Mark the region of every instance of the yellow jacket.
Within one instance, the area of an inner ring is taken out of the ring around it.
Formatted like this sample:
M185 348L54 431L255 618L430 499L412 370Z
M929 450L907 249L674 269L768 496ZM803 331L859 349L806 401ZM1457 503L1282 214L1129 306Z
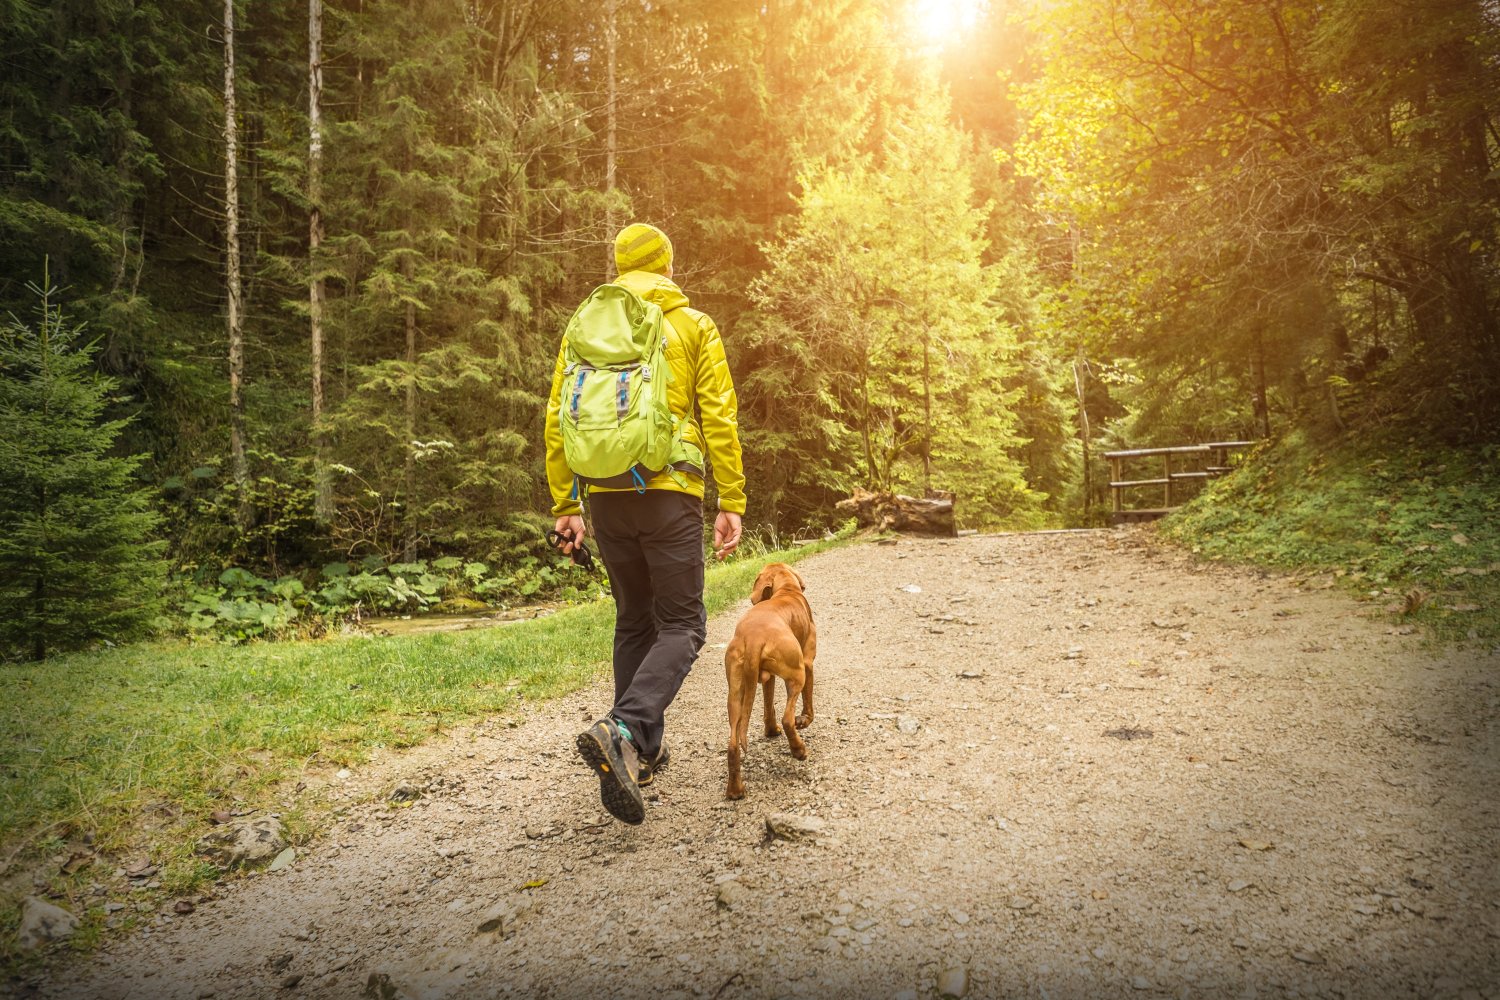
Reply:
M689 307L687 296L666 276L644 271L627 271L614 282L662 308L669 325L665 355L673 376L668 390L670 410L678 418L682 438L696 446L710 461L718 490L720 510L744 514L745 507L744 476L737 426L737 398L718 329L708 315ZM582 504L572 496L575 479L564 457L559 419L566 344L565 336L556 360L545 423L546 467L555 518L580 513ZM686 492L701 498L704 492L702 479L689 473L664 471L647 482L647 488ZM694 402L702 423L694 418Z

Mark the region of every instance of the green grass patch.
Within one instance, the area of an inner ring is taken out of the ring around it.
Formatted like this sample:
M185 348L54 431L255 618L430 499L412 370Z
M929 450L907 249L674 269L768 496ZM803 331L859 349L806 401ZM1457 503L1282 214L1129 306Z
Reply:
M1327 573L1359 597L1427 628L1439 639L1493 645L1500 641L1500 445L1452 447L1398 434L1321 444L1298 431L1253 454L1235 474L1218 481L1161 525L1162 533L1208 558L1263 565L1301 572Z
M206 830L208 814L236 803L261 807L288 794L284 781L319 763L331 768L364 760L372 748L410 746L456 723L512 712L519 702L550 699L582 687L605 672L612 647L613 604L606 599L534 620L485 629L387 638L351 638L243 645L156 643L67 656L35 664L0 665L0 867L0 959L16 959L14 938L20 900L40 877L86 919L80 945L97 940L105 899L88 893L90 883L111 884L119 861L146 855L161 866L162 894L191 894L218 875L192 855L192 842ZM705 600L711 616L745 597L761 565L775 558L790 562L832 546L835 540L784 552L750 554L708 567ZM279 807L292 832L307 836L317 818L298 815L296 802ZM54 862L86 847L99 859L67 876Z

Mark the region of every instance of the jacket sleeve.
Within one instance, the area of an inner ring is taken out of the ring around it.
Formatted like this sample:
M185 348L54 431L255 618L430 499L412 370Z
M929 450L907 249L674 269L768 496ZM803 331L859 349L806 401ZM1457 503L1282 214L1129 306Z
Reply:
M704 437L718 490L720 510L743 514L746 508L745 481L737 421L737 397L719 332L708 315L701 315L699 321L702 339L697 358L696 384L697 400Z
M558 517L580 514L582 510L581 502L573 497L574 477L567 464L563 449L560 422L561 393L565 363L566 341L565 337L557 355L545 416L544 436L546 456L546 470L549 488L553 502L551 514Z

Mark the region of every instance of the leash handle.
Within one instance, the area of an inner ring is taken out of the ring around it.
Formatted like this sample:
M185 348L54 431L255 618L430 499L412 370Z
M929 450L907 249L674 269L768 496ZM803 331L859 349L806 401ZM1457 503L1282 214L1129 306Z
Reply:
M566 544L575 544L574 551L569 554L573 564L582 567L587 570L593 570L593 557L585 542L580 541L575 543L571 531L566 535L554 529L549 529L546 534L546 538L550 546L560 549Z

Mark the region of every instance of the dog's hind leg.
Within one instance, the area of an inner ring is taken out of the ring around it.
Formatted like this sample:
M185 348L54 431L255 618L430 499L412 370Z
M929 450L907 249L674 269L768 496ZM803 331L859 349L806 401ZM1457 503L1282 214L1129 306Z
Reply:
M796 675L786 678L787 700L782 719L792 756L800 761L807 758L806 745L799 734L794 714L797 699L804 687L803 671L799 671Z
M814 661L816 657L816 632L811 630L802 648L802 658L805 680L802 692L802 712L796 717L796 725L799 730L804 730L812 724L814 717L813 702L814 672Z
M777 725L775 705L775 675L770 675L763 682L763 702L765 735L767 739L774 739L781 735L781 728Z
M802 690L802 712L794 719L797 730L804 730L812 724L814 718L812 696L814 671L812 662L808 661L804 666L805 681Z

